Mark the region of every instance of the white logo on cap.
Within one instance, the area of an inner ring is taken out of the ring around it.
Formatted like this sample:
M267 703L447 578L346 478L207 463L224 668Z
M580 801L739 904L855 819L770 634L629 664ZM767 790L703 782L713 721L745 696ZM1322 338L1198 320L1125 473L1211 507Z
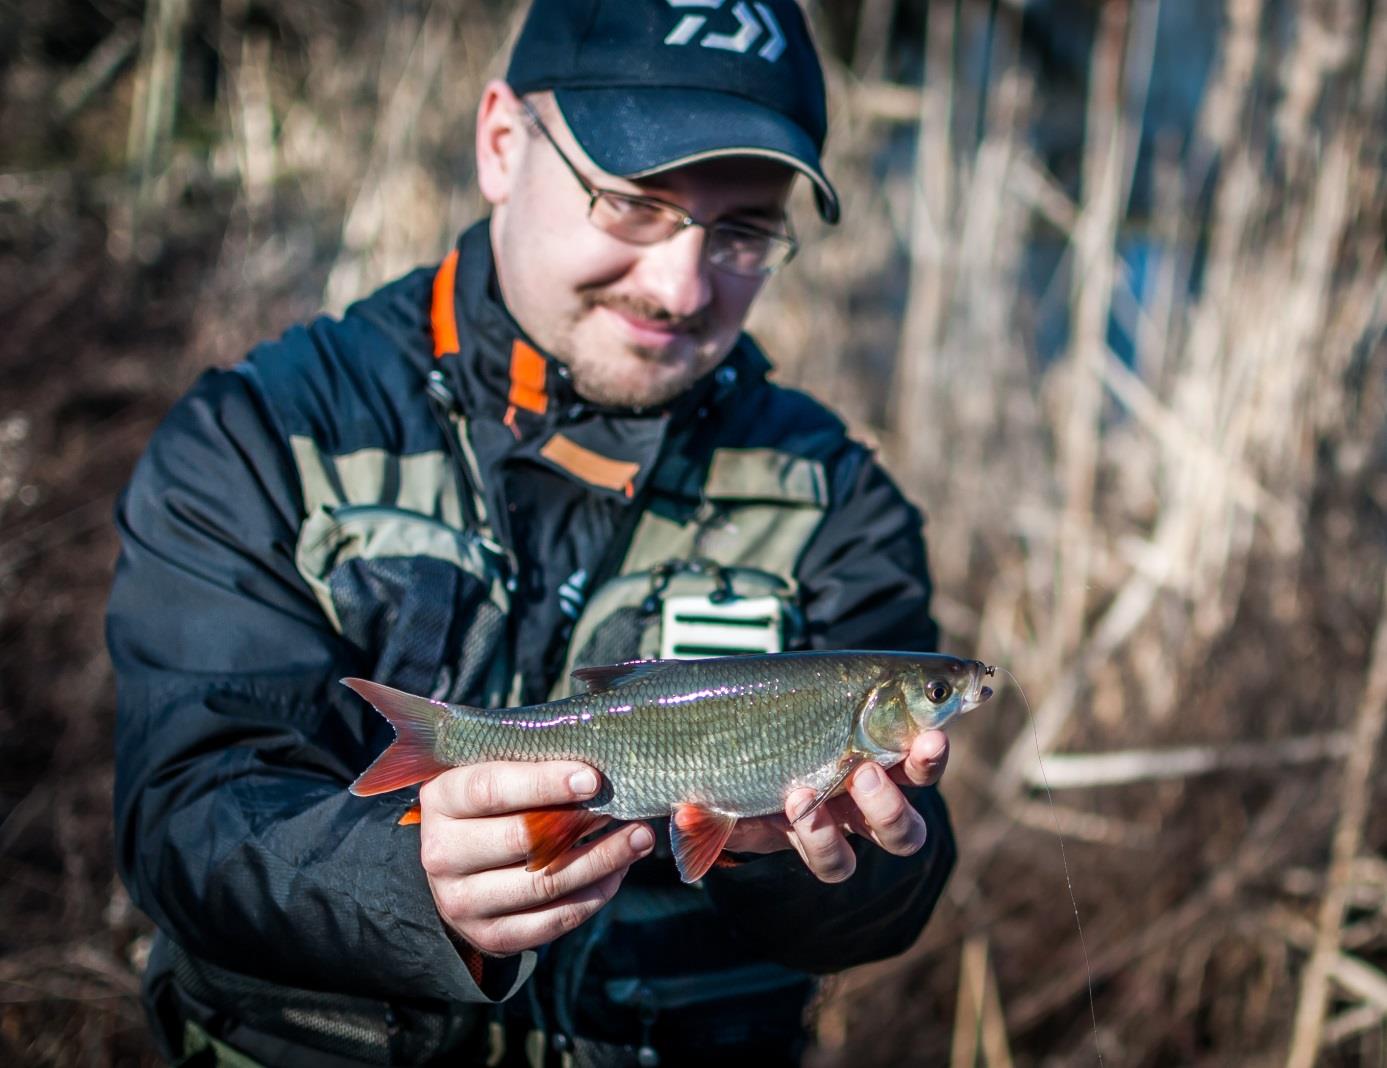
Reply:
M736 33L706 32L699 41L701 46L746 54L762 35L763 26L769 37L755 53L769 62L775 62L785 50L785 37L773 13L766 4L758 1L750 5L743 0L737 0L731 11L739 24ZM700 14L684 14L663 41L667 45L682 46L691 42L707 22L707 16ZM717 11L723 6L724 0L665 0L669 6L676 9L698 8Z

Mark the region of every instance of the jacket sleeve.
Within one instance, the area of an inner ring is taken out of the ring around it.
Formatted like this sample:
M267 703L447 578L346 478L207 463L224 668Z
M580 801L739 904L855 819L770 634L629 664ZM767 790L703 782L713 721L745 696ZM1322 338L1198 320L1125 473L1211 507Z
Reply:
M853 877L838 885L819 882L792 851L766 855L736 867L711 870L704 881L712 898L745 942L768 958L812 972L829 972L901 953L914 941L932 912L955 861L955 845L945 804L936 787L909 791L912 802L927 822L927 839L923 848L910 857L895 857L862 838L852 840L858 863ZM864 449L851 445L833 471L833 504L797 567L811 644L817 648L895 649L925 652L937 648L938 630L929 615L930 594L921 517Z
M116 511L122 547L108 611L108 641L119 684L115 816L119 870L136 903L186 950L221 967L296 987L373 997L487 1001L445 933L418 861L418 837L395 826L405 804L400 797L353 798L345 787L389 739L389 726L337 683L343 675L369 673L372 665L333 630L293 564L301 494L285 443L254 382L254 371L246 366L206 375L158 429ZM534 967L534 954L512 959L500 995L509 996Z

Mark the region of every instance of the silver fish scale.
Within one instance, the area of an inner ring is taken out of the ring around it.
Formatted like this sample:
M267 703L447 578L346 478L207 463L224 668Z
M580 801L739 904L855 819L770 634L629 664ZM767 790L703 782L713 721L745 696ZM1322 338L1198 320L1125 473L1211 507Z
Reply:
M488 760L574 759L590 763L606 776L612 795L592 810L627 820L667 815L673 803L694 803L731 815L748 816L780 811L787 790L803 784L820 790L830 782L854 732L856 711L869 690L893 667L881 657L803 654L777 657L748 656L714 661L683 661L619 682L614 688L545 704L481 714L451 706L453 715L439 726L437 756L451 765Z

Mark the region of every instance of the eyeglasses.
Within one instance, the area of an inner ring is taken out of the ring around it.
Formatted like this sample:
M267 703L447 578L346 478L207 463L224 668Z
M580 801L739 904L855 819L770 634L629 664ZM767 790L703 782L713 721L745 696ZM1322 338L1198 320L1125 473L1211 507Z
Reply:
M654 198L595 187L587 180L561 148L529 102L521 100L521 104L528 118L543 135L589 197L587 218L600 230L623 241L639 245L651 245L668 239L691 226L701 227L708 233L705 254L710 265L729 273L744 276L767 276L787 264L797 252L798 244L793 232L778 234L747 225L721 221L710 224L699 222L676 205ZM787 217L784 225L790 230Z

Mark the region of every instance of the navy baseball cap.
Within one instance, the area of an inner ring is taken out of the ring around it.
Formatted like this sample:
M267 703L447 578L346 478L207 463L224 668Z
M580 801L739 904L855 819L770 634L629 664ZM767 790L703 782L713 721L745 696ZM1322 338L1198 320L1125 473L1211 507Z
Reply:
M820 158L827 126L823 70L796 0L534 0L514 49L505 79L518 95L552 89L568 127L587 155L606 172L634 180L697 161L730 156L754 156L776 160L805 174L813 184L820 215L834 223L840 215L838 195L823 172Z

